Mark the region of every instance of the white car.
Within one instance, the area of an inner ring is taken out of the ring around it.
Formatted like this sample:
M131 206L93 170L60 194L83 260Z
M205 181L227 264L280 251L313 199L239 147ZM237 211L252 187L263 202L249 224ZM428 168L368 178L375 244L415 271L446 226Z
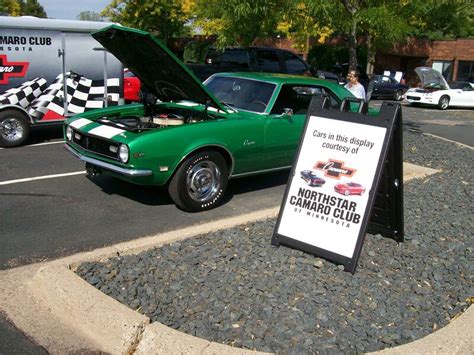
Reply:
M474 89L473 84L467 82L455 83L450 86L439 72L429 67L418 67L415 70L421 81L421 86L418 88L412 88L407 91L405 95L405 98L410 105L430 105L435 106L442 110L446 109L453 106L460 107L469 107L474 108Z

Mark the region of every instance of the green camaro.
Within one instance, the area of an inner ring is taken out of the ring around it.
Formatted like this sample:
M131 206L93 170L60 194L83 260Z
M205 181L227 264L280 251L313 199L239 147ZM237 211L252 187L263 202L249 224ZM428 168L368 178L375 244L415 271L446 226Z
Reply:
M86 163L86 169L91 173L104 173L136 184L161 186L167 184L169 193L176 205L187 211L202 211L215 207L223 198L228 179L289 168L292 164L305 121L307 108L314 94L327 94L333 107L339 107L343 98L352 96L345 88L328 81L306 77L259 73L226 73L213 75L202 84L173 54L156 39L146 32L117 26L111 26L93 35L106 49L112 53L139 77L147 92L143 96L143 104L127 105L91 111L72 117L65 122L64 131L67 150Z

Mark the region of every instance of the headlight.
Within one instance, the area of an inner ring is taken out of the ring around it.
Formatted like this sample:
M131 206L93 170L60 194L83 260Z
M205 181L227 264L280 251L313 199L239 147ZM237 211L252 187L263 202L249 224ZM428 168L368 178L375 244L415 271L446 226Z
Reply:
M129 158L129 150L128 146L124 144L120 144L119 148L119 152L118 154L119 158L123 163L127 163Z
M73 136L73 129L69 126L67 126L66 129L66 136L67 140L71 141Z

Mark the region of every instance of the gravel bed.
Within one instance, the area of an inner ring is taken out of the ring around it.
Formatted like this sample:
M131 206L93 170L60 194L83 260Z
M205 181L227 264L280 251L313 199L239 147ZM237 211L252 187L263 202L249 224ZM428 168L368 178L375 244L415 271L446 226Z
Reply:
M111 297L157 321L183 332L217 342L243 348L282 353L368 352L407 343L425 336L442 327L469 306L467 298L474 296L473 275L472 197L473 151L435 138L404 131L404 161L444 170L427 178L414 180L405 185L405 242L400 244L379 235L366 235L356 274L345 273L342 267L299 251L284 247L273 247L270 243L276 220L271 219L193 238L131 256L120 256L101 263L84 263L75 271L87 281Z

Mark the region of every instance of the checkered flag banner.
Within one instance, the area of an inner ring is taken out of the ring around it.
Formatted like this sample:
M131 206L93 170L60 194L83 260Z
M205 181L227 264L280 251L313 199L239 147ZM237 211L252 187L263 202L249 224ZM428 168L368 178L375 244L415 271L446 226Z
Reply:
M47 83L46 79L42 78L36 78L29 81L23 82L20 86L6 90L0 97L0 105L17 105L26 108L38 97L40 96L42 92L46 89Z
M104 80L91 80L69 71L66 75L67 107L69 113L75 114L82 113L86 111L103 107L104 85ZM56 77L54 82L49 86L43 94L34 101L29 110L29 114L36 120L61 119L64 117L64 103L63 80L63 75L61 74ZM120 97L120 83L119 78L112 78L107 80L107 94L109 106L117 105Z

